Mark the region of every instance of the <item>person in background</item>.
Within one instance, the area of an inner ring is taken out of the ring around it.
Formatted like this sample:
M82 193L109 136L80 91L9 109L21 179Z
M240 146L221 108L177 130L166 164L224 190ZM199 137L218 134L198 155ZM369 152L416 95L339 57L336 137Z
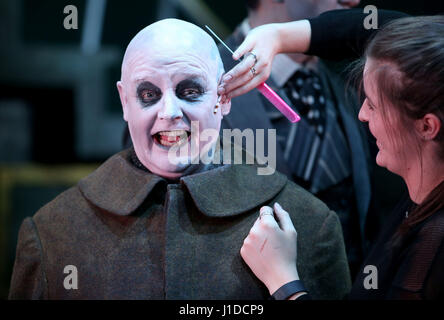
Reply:
M266 79L270 73L269 63L278 52L306 52L322 56L342 58L364 52L361 65L362 83L365 98L359 113L359 120L368 124L370 132L376 138L378 149L375 163L401 176L409 192L393 212L388 216L376 242L361 268L349 295L350 299L444 299L444 186L444 16L410 17L395 19L379 30L366 30L362 27L365 16L361 11L347 12L334 11L325 13L316 18L283 24L271 24L252 30L232 57L237 58L248 52L254 51L259 62L255 66L258 76L253 78L247 74L254 63L246 59L225 75L221 90L226 96L222 100L241 94L255 87ZM261 281L265 283L272 294L284 299L310 298L302 284L295 260L297 250L294 244L297 232L284 209L276 204L273 211L270 207L262 207L263 214L254 224L241 249L241 255ZM397 17L393 12L379 12L380 17ZM371 41L365 46L371 36Z

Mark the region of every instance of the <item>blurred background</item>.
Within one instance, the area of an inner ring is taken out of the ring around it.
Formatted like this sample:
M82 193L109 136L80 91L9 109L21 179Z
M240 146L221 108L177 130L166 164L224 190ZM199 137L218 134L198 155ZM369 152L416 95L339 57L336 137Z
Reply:
M222 37L228 36L246 15L245 1L224 0L21 0L0 0L0 299L7 298L19 226L24 218L33 215L39 208L92 171L108 157L122 149L122 141L125 124L122 118L121 106L115 84L120 79L120 65L126 46L134 35L146 25L163 18L174 17L186 20L201 26L207 24ZM388 0L361 1L360 8L371 3L379 8L400 10L415 15L444 13L444 1ZM65 29L63 23L68 14L63 13L67 5L74 5L78 11L78 29Z

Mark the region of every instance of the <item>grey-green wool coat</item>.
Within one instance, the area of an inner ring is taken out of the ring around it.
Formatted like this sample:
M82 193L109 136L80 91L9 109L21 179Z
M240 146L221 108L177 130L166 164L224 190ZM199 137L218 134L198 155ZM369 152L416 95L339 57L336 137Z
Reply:
M113 156L91 174L47 204L32 217L25 219L20 229L15 263L10 288L9 299L263 299L268 297L268 292L240 257L240 249L262 206L279 202L290 215L298 233L298 268L300 276L313 299L341 299L350 289L351 284L339 219L322 202L277 172L269 176L257 175L256 165L227 165L181 178L177 184L172 184L160 177L140 169L133 164L130 158L131 149ZM77 267L78 289L65 289L64 278L73 276L72 272L64 273L64 268L69 265Z

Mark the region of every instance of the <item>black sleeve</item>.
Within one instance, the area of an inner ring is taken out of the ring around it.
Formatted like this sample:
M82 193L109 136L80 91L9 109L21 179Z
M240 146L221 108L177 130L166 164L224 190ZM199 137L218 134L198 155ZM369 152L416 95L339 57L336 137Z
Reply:
M347 10L337 10L329 11L309 20L312 31L310 46L306 54L318 56L323 59L334 60L356 59L362 56L366 45L369 39L385 24L395 19L408 16L407 14L395 11L381 10L377 12L378 17L377 21L378 29L366 29L364 26L364 21L368 14L364 13L362 9L351 9Z

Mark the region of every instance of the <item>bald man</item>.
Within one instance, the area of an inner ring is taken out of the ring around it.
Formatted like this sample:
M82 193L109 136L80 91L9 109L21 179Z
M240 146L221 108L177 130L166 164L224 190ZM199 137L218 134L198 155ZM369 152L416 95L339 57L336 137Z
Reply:
M121 79L117 84L123 109L123 116L129 127L134 147L114 155L90 175L46 205L32 217L26 219L21 226L9 298L14 299L265 299L270 294L241 259L240 249L262 206L279 202L288 212L301 237L298 243L298 269L306 287L314 299L339 299L350 289L350 281L340 224L336 215L321 202L279 174L259 174L258 164L231 164L225 160L227 148L236 149L226 144L219 150L218 134L222 117L230 111L230 103L218 104L217 85L224 71L215 42L201 29L184 21L168 19L153 24L142 30L129 44L122 65Z

